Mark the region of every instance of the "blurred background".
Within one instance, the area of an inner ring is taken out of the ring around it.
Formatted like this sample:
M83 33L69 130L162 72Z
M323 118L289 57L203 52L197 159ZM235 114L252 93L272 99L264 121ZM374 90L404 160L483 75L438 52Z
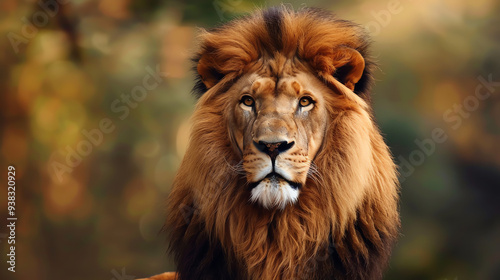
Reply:
M164 219L164 202L187 144L190 117L196 100L189 92L194 83L189 58L196 49L198 27L209 28L257 8L280 4L276 1L216 0L212 1L108 0L43 0L39 1L1 0L0 5L0 160L1 164L0 217L3 225L7 216L7 165L15 165L17 182L16 273L7 272L7 227L0 226L0 279L117 279L133 279L175 269L170 257L165 255L166 243L159 231ZM500 2L493 0L406 0L338 1L317 0L306 3L292 0L293 7L315 6L331 10L341 17L363 24L373 36L373 55L379 63L373 95L375 115L396 160L400 164L402 232L385 279L500 279L500 40Z

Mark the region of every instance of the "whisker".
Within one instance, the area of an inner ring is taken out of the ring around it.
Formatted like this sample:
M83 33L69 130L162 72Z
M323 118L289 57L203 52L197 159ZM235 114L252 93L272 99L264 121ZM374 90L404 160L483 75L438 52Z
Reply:
M243 167L243 160L239 161L237 164L233 165L230 164L224 156L224 159L229 168L235 173L238 174L242 175L246 174L246 173Z
M324 179L322 174L319 171L317 167L314 163L315 162L311 162L309 169L307 173L309 178L311 178L311 179L319 184L321 184L322 183Z

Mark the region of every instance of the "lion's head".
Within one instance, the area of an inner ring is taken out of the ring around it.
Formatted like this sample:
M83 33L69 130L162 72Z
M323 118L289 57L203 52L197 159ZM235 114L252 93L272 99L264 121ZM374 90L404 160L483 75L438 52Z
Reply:
M333 275L339 279L370 279L380 277L387 260L398 227L396 171L389 152L373 120L369 103L369 89L373 64L367 53L368 42L364 29L350 22L339 20L328 13L312 9L294 11L281 7L257 13L201 35L201 49L195 60L199 80L195 88L199 99L194 115L190 144L175 181L169 200L169 217L166 225L171 231L171 248L175 252L181 279L290 279L304 275L305 279L329 279ZM311 261L321 254L330 256L313 271L307 271Z

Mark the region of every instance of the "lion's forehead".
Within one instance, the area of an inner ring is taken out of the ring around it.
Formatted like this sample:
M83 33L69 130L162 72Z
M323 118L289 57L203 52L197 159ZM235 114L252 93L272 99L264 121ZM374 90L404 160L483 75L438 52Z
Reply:
M320 82L316 81L314 76L309 73L300 71L290 75L289 74L273 75L263 74L255 72L243 76L237 94L248 93L253 95L258 98L278 99L283 97L296 98L306 92L315 95L321 95L325 88Z

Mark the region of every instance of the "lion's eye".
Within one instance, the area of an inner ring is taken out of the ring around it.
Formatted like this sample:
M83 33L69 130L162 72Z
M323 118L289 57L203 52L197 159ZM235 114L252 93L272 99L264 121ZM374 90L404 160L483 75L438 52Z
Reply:
M313 100L309 97L302 97L299 101L299 105L302 107L306 107L312 104L313 102Z
M253 98L249 96L243 96L240 102L246 106L251 107L253 106L255 102Z

